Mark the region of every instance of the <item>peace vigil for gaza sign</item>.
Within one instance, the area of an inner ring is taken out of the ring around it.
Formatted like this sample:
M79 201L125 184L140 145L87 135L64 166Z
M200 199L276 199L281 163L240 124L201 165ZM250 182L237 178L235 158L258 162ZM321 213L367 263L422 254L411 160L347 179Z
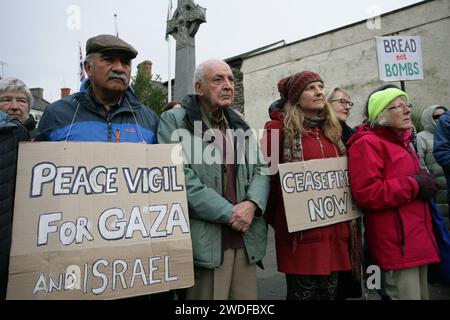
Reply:
M279 170L283 195L284 205L289 232L294 232L334 224L340 222L354 219L362 215L353 200L349 186L349 182L347 157L341 157L280 164Z
M173 289L193 286L193 266L191 241L182 160L175 164L172 159L179 154L180 145L151 145L127 143L29 143L20 145L18 166L12 242L7 299L112 299L143 295Z

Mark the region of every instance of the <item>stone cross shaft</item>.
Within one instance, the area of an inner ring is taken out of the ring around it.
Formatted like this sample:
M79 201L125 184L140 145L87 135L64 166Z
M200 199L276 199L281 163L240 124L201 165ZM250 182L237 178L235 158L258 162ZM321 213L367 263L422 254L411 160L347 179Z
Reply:
M206 22L206 9L201 7L190 0L179 0L178 5L171 20L167 21L167 29L166 34L171 35L176 39L176 54L175 87L174 100L181 100L185 95L193 93L193 78L196 64L195 57L195 36L199 28L200 24Z

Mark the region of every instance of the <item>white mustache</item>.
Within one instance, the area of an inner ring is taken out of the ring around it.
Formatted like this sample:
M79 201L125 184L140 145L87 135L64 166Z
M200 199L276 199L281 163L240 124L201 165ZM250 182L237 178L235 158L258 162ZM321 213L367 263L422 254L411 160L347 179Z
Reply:
M124 74L119 74L114 72L110 72L108 75L108 80L113 79L119 79L121 80L125 83L127 83L128 79Z

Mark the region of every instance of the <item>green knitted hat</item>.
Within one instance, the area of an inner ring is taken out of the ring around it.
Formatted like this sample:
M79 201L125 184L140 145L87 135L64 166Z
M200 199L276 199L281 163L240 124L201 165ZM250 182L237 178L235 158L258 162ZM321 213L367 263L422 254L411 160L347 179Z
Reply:
M402 96L406 97L407 101L409 101L409 98L407 94L401 90L396 88L389 88L382 91L376 92L370 96L369 101L368 111L369 115L369 121L371 122L375 120L378 116L389 104L391 102L398 97Z

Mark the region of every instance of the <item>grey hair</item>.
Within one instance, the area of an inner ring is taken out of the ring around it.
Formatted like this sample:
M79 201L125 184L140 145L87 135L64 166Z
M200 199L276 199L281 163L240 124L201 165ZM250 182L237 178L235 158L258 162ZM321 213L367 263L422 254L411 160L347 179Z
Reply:
M195 89L195 83L199 82L202 85L204 85L205 81L204 83L205 69L206 65L210 64L213 62L218 62L223 63L228 65L225 61L218 59L210 59L212 60L207 60L201 63L197 66L195 71L193 80L194 86L194 91Z
M90 66L94 66L94 59L92 55L93 54L87 54L85 58L85 60L88 64L89 63ZM130 59L130 66L132 65L132 61Z
M208 61L206 61L201 63L197 66L197 67L195 71L193 81L194 85L194 87L196 82L200 82L203 86L204 84L204 72L205 66Z
M29 112L34 102L34 100L30 90L29 89L20 79L14 78L5 78L0 80L0 94L2 94L9 91L19 92L23 92L26 96L28 101L28 112Z
M94 61L92 56L91 54L87 54L85 58L85 61L89 63L91 65L93 65Z
M388 111L389 111L386 107L377 117L376 119L371 122L371 126L374 127L386 127L390 125L389 122L389 115Z

